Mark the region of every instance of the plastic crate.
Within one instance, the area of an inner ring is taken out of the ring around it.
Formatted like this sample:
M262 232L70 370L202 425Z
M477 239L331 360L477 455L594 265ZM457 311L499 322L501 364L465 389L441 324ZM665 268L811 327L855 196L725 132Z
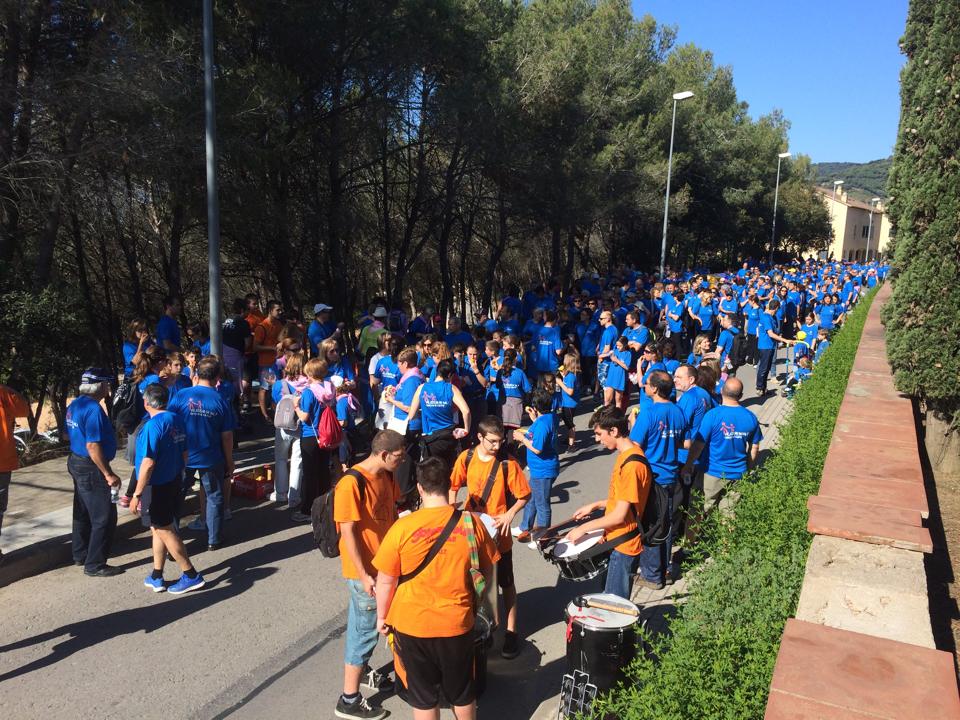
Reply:
M233 477L233 495L257 501L261 501L272 493L274 489L274 484L272 474L272 465L240 473Z

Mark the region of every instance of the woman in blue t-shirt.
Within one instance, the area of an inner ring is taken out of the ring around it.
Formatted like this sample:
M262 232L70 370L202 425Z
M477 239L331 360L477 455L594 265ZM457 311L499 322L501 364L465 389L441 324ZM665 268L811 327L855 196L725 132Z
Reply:
M460 390L452 383L455 373L454 361L450 358L445 358L438 361L436 367L436 380L426 382L418 387L411 402L409 413L411 417L419 414L422 426L421 445L421 459L428 457L440 457L444 462L448 470L452 470L459 448L459 440L466 436L471 420L470 409ZM457 427L457 411L464 427Z
M597 322L592 319L591 310L585 309L580 312L580 321L575 328L579 343L581 366L581 382L583 386L592 392L596 380L598 344L601 336L602 328Z
M529 380L524 372L516 366L518 352L514 349L506 349L504 353L503 362L495 377L495 381L498 392L498 402L500 406L500 415L506 429L515 429L521 427L523 412L523 399L532 389Z
M140 317L131 321L128 325L123 345L124 369L125 380L131 378L138 360L142 352L154 345L146 321Z
M607 375L604 397L604 405L620 406L627 383L627 376L631 369L632 354L626 336L620 336L615 341L613 351L609 357L610 363Z

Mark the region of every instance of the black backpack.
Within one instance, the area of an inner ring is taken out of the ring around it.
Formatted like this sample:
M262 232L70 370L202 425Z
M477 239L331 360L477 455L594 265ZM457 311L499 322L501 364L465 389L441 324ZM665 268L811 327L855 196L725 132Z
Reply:
M124 381L119 386L113 397L111 407L111 416L117 429L121 430L129 435L135 430L143 417L145 410L142 396L137 383L130 381Z
M318 548L323 556L329 558L335 558L340 556L339 546L340 536L334 517L334 502L336 487L336 482L328 491L315 499L311 508L311 519L313 535ZM365 500L366 479L363 474L356 470L348 469L341 477L349 475L355 478L358 485L361 501Z
M641 537L644 547L656 547L662 545L669 536L671 525L668 521L669 493L666 487L655 482L651 471L651 485L646 502L638 522ZM632 462L642 462L649 467L647 459L643 455L636 453L627 457L621 465L621 470L628 464Z
M730 362L733 368L736 369L746 364L746 341L744 329L740 329L733 337L731 349L729 355Z

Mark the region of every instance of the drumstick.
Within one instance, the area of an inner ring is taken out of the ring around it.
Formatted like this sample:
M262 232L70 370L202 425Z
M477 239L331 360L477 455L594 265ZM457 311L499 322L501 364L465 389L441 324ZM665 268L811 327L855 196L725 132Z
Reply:
M590 598L578 598L579 602L577 604L583 607L587 607L606 610L635 617L639 617L639 610L635 607L616 604Z

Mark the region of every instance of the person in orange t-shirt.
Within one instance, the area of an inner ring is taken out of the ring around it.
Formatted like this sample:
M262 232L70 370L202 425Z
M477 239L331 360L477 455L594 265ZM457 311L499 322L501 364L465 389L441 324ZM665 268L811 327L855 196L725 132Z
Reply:
M379 708L371 707L359 692L360 682L378 641L376 606L374 591L376 571L372 561L384 537L396 520L400 491L393 475L404 459L406 443L403 436L392 430L382 430L373 438L370 455L352 468L364 477L364 490L362 494L356 477L345 473L335 487L333 517L340 533L339 547L342 564L342 573L347 582L349 593L348 619L345 640L345 665L343 691L337 703L335 713L338 717L373 719L383 717L386 713Z
M531 492L527 479L519 463L512 458L500 459L500 451L505 438L505 432L501 419L495 416L487 416L478 423L478 445L474 449L461 452L454 465L451 477L450 502L456 504L458 490L465 485L468 493L467 510L491 515L498 530L497 543L501 558L497 564L497 583L502 593L507 618L506 629L501 655L508 660L519 655L519 637L516 632L517 616L517 592L515 587L512 554L511 524L515 516L528 502ZM495 467L493 481L486 502L483 501L484 490Z
M15 419L19 417L29 417L29 406L21 395L8 386L0 385L0 532L2 532L3 517L8 506L9 490L12 474L19 466L19 461L15 445L14 434ZM3 557L2 550L0 550L0 563Z
M407 689L406 700L413 707L415 720L439 719L440 692L452 706L458 720L473 720L476 716L474 665L474 628L477 597L472 570L480 571L488 583L500 554L479 517L472 513L462 514L439 552L424 567L420 567L456 510L449 503L450 480L446 466L438 457L431 457L417 466L418 489L422 500L421 509L397 521L383 540L373 562L378 572L376 589L378 630L385 635L392 633L397 674ZM475 566L472 561L467 516L472 524L476 551Z
M279 302L272 300L267 303L267 317L253 329L253 349L257 354L259 389L259 404L262 415L266 420L270 421L267 405L269 392L276 379L276 362L278 355L281 351L279 336L284 327L282 320L282 307Z
M653 476L642 449L629 438L629 424L622 410L607 405L596 412L590 422L596 440L608 450L617 450L617 456L611 478L607 499L584 505L575 512L573 517L578 519L586 516L598 509L604 509L604 516L579 525L568 533L570 541L576 543L589 531L604 529L604 541L611 541L638 530L637 521L642 515L650 491ZM606 572L603 592L630 600L630 578L636 572L639 556L643 548L641 539L638 533L612 549Z

